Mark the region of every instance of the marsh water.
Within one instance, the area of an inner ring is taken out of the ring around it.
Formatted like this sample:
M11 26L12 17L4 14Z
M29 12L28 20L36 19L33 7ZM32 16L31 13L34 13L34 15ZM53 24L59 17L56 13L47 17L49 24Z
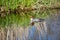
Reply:
M45 19L45 21L42 22L35 23L35 25L24 28L24 27L15 27L15 26L18 26L14 24L13 27L10 28L10 27L4 29L0 28L0 40L60 40L60 18L59 17L60 17L60 14L58 14L58 16L54 14L53 14L54 16L50 15L50 17L48 17ZM59 12L60 13L60 12Z
M16 24L12 24L11 27L1 28L0 29L0 40L60 40L60 10L56 10L55 15L53 12L48 16L47 16L43 22L34 23L36 24L32 26L30 24L29 26L25 28L20 26L18 23L18 25Z
M44 27L46 27L45 22L43 24L42 21L40 25L40 23L36 23L35 25L25 28L19 27L9 28L3 29L5 30L1 29L0 37L0 40L47 40L47 34L46 30L48 30ZM35 26L36 25L38 26Z

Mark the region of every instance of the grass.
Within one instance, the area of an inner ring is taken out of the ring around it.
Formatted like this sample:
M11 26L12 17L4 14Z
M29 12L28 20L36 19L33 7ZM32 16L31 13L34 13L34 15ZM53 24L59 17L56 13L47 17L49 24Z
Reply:
M38 0L0 0L0 5L6 6L8 8L14 9L15 8L19 5L21 5L23 7L28 6L26 7L31 6L31 4L37 1Z
M10 26L14 24L18 25L23 26L29 25L30 20L28 15L21 16L17 14L18 15L12 14L8 15L10 16L6 15L6 17L1 18L0 16L0 25L1 27Z
M10 15L6 15L5 17L0 17L0 26L3 27L7 27L5 26L9 27L12 27L13 24L16 24L18 27L19 25L24 27L29 26L30 22L30 16L35 16L37 18L44 18L49 14L45 14L49 12L44 11L46 12L41 13L37 12L33 13L35 12L28 12L25 14L24 12L24 15L20 14L19 16L19 14L15 14L11 13Z
M22 7L28 7L34 5L32 4L36 4L37 1L41 1L39 3L47 6L56 5L58 4L59 6L60 1L58 0L0 0L0 5L6 6L8 8L14 9L15 8L19 5Z
M36 17L39 18L44 18L48 16L49 14L50 16L51 10L43 10L45 11L41 10L36 10L38 11L24 13L22 11L21 15L19 14L15 14L11 13L10 15L6 15L6 17L2 17L4 18L0 17L0 27L4 27L7 26L8 27L12 25L13 24L20 25L21 26L25 26L29 25L30 21L30 17L31 15ZM29 7L34 5L38 0L0 0L0 5L2 5L6 7L6 9L10 9L9 8L13 9L17 8L18 5L22 7L21 8L25 7ZM59 0L40 0L40 2L38 3L48 6L50 6L60 2ZM37 3L36 5L38 5ZM23 14L22 15L22 13L23 13Z

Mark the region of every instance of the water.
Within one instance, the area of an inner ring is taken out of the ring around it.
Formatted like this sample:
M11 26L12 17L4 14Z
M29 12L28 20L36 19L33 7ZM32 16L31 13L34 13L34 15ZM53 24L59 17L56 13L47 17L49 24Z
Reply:
M45 33L44 33L44 28L41 28L39 23L36 23L39 24L38 26L40 27L38 27L34 25L29 27L31 27L23 28L23 27L18 27L16 28L16 27L13 27L13 28L6 28L6 29L1 29L1 33L0 33L0 40L41 40L44 39L44 36L43 35L45 35ZM6 31L6 34L4 33L5 30L8 30ZM43 32L44 34L42 34ZM2 30L4 30L2 31ZM39 29L38 29L39 28ZM3 33L2 32L3 32ZM2 35L1 35L2 34ZM4 37L5 36L5 37ZM3 37L3 38L2 38Z
M41 22L35 23L35 25L24 28L22 27L15 27L16 25L15 26L11 28L10 27L3 29L4 28L0 28L0 40L60 40L60 35L59 37L60 33L60 23L59 19L60 21L59 17L56 17L55 18L57 18L57 20L52 18L54 18L55 17L48 17L50 18L48 18L43 22Z

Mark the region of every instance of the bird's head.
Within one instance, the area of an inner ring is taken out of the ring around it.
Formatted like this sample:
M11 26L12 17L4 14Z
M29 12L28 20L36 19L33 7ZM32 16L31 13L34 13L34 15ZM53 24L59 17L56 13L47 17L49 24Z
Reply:
M34 20L34 16L30 16L30 20L33 21Z

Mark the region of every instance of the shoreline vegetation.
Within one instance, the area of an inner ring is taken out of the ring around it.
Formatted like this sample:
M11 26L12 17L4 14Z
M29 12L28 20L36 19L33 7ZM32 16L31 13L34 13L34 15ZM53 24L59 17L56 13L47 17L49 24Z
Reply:
M44 17L51 15L49 14L54 13L58 10L60 10L60 1L58 0L48 0L50 1L44 0L29 0L31 1L27 0L17 0L19 1L13 0L8 0L10 1L6 0L1 0L0 3L0 26L3 25L1 26L12 25L14 23L17 25L25 25L23 26L29 25L30 21L30 16L34 16L38 18L46 18Z

